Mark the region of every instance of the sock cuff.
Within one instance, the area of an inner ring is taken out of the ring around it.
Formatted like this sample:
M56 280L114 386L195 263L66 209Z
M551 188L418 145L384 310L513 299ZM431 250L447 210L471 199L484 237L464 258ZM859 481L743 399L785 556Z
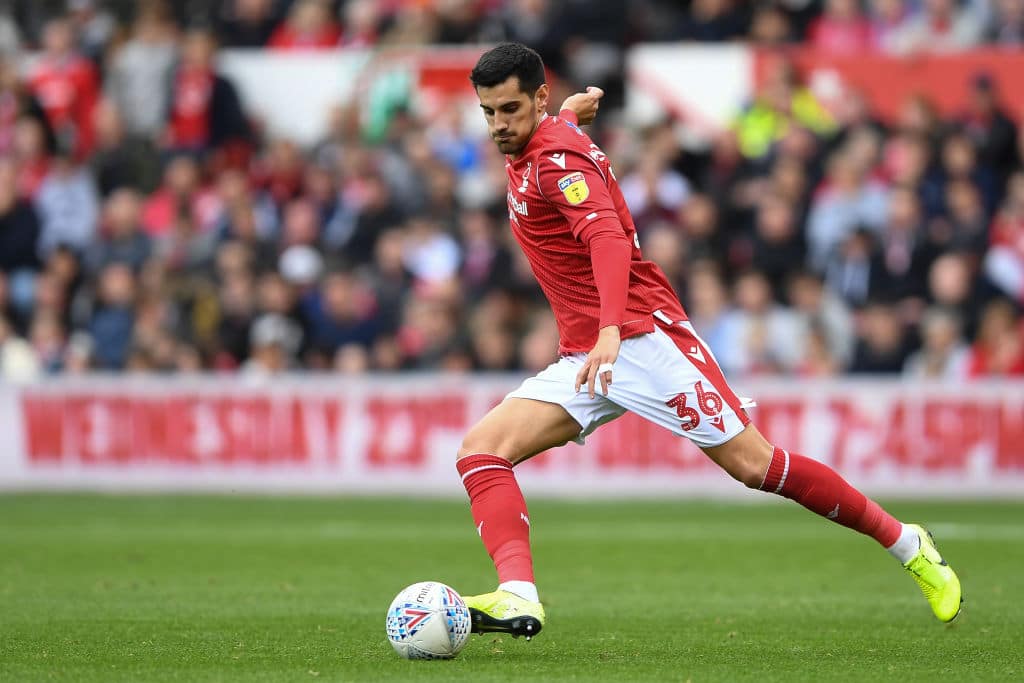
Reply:
M781 492L789 472L790 466L790 454L785 450L775 446L773 452L772 459L760 488L761 490L777 494Z
M457 469L463 481L468 477L479 471L498 469L512 470L512 463L506 459L494 455L486 454L474 454L459 459L456 464Z

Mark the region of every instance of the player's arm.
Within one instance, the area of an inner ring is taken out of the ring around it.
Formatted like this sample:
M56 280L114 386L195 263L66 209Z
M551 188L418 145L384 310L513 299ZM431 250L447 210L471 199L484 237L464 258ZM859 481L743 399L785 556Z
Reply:
M568 151L541 156L537 173L540 190L567 220L574 236L588 247L600 303L600 316L598 340L576 378L576 390L586 383L589 395L594 396L595 382L599 377L603 391L606 395L612 379L611 366L617 358L620 344L620 327L625 318L628 293L632 247L623 229L601 170L590 158L577 152Z
M586 92L576 93L568 97L562 104L559 111L559 116L570 120L577 125L586 125L592 123L596 116L600 101L604 94L603 89L588 85Z

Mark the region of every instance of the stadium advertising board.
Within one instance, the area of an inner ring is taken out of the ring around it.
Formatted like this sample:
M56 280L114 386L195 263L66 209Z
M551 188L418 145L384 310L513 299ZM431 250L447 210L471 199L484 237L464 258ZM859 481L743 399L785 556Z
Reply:
M473 423L517 384L517 378L420 376L371 380L292 378L261 382L227 382L215 379L110 379L55 381L0 390L0 410L6 424L15 426L13 440L0 458L1 487L142 490L260 490L463 495L452 461L462 436ZM800 384L745 382L738 386L759 402L751 415L768 437L831 464L855 484L879 495L1021 495L1024 485L1024 388L1014 384L942 385L849 381ZM571 444L540 456L521 467L522 484L532 493L565 496L700 495L743 495L747 492L719 471L692 444L629 414L589 436L587 446Z

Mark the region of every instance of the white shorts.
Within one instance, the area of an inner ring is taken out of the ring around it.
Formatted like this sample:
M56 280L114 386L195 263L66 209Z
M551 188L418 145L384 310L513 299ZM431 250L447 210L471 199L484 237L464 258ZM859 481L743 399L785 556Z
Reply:
M567 354L535 376L525 380L520 387L505 397L532 399L561 405L582 427L576 442L582 444L586 436L602 425L630 411L681 436L685 436L701 447L717 446L729 440L744 429L750 421L743 408L754 404L747 399L742 401L730 388L709 349L688 322L672 322L659 313L655 314L659 322L652 333L623 340L614 366L608 396L602 394L599 379L595 385L595 397L590 399L586 386L575 392L575 378L586 359L586 353Z

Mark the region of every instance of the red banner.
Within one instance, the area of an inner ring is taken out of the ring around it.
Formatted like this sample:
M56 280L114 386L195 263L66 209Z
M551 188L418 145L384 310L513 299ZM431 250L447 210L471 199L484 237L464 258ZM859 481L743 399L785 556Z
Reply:
M439 380L436 386L423 377L411 383L365 381L326 391L324 383L290 379L273 387L224 387L223 382L149 385L110 382L24 388L0 403L17 411L7 423L23 426L12 457L0 461L0 483L74 487L146 485L152 487L275 488L396 492L458 492L453 461L463 435L516 381L488 379ZM972 386L970 390L873 382L810 384L797 391L783 384L756 384L742 388L757 397L759 405L751 414L770 441L829 463L849 478L871 489L897 493L1024 493L1024 387L1016 385ZM580 495L742 491L692 444L631 414L589 436L587 446L568 445L542 455L521 466L522 479L534 490Z

